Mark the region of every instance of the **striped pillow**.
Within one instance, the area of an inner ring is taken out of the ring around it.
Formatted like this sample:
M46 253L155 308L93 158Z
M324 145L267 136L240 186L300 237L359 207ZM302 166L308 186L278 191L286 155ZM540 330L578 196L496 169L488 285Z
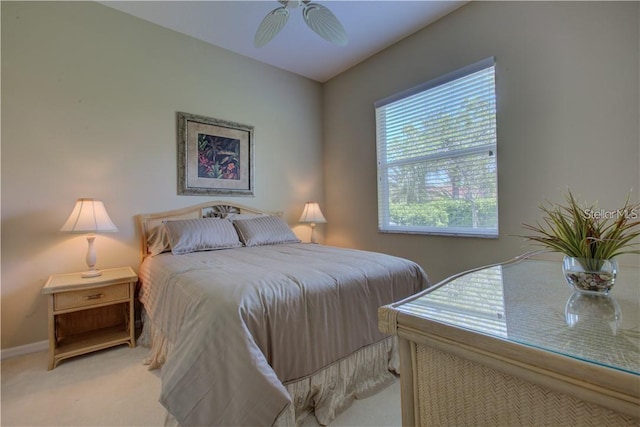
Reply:
M163 221L168 234L171 251L174 255L200 251L215 250L242 246L237 234L233 226L228 220L217 218L204 218L200 219L195 219Z
M282 218L274 216L264 216L251 219L241 220L234 220L233 223L241 240L245 246L254 246L278 244L291 243L299 243L300 241Z
M230 213L225 215L222 217L230 221L241 220L252 219L260 217L268 216L268 214L259 214L247 213L249 214L241 213Z
M148 254L151 256L154 256L171 250L171 247L165 225L161 224L152 229L148 236L147 243Z

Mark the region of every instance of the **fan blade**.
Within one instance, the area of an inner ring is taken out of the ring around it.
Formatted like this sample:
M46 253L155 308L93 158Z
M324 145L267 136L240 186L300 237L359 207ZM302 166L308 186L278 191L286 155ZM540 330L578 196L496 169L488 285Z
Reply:
M331 11L326 7L316 3L306 3L303 12L304 20L311 29L323 38L333 43L343 46L347 44L348 38L342 25Z
M259 26L254 38L254 46L258 48L264 46L276 36L282 29L289 19L289 12L286 7L281 7L275 9L267 14Z

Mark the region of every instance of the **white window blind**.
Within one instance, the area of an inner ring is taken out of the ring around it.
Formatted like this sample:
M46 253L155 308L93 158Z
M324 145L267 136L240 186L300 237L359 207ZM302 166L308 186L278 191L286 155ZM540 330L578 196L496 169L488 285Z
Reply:
M494 237L498 235L498 213L496 127L495 60L491 57L375 103L376 121L378 176L378 214L379 230L385 232L424 233Z

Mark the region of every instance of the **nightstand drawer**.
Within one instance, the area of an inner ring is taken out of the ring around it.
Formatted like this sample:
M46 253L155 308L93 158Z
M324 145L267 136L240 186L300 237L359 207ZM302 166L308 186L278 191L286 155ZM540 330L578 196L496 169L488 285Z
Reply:
M106 287L89 289L77 291L57 293L53 295L54 299L54 310L57 311L73 308L88 307L119 300L125 300L129 298L129 283L123 283Z

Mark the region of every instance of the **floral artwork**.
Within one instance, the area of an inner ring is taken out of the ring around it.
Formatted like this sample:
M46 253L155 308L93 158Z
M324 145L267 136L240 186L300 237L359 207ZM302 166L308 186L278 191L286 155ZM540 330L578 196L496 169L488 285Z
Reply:
M240 140L204 134L198 134L198 176L204 178L210 178L236 180L240 179L239 170L240 164L239 160L240 156Z
M254 196L254 130L252 126L204 116L178 112L177 116L178 152L178 194L185 195L211 195Z

